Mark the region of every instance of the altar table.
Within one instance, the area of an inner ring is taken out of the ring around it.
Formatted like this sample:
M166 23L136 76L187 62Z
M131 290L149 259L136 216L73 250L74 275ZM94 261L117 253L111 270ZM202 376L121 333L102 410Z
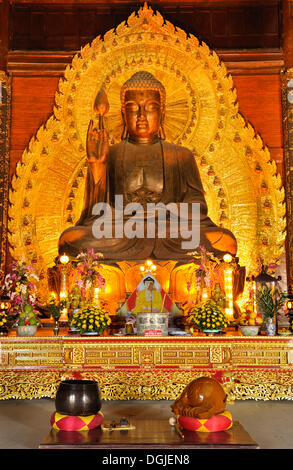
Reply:
M235 330L227 331L225 335L209 337L202 334L188 337L167 337L109 336L95 337L69 336L67 329L60 330L60 336L53 336L51 329L43 328L33 337L19 337L13 332L7 337L0 337L0 399L17 398L21 399L49 397L54 398L61 380L70 379L95 379L99 384L102 400L156 400L160 399L173 400L177 398L187 384L194 379L203 376L213 377L220 381L228 394L228 401L251 399L271 400L286 399L293 400L293 337L278 336L272 337L263 336L245 337Z
M229 448L244 449L254 449L259 448L258 444L254 441L240 423L236 421L230 429L225 431L207 433L190 431L183 430L183 434L180 438L174 427L169 424L168 420L151 419L147 420L135 420L135 429L109 432L98 428L83 432L73 431L59 431L52 428L46 437L39 446L40 449L151 449L203 449L218 448L225 449Z

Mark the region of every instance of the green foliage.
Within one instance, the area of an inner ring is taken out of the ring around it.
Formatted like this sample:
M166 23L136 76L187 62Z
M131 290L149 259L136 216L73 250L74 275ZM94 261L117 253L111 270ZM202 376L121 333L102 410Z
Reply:
M271 289L265 284L256 294L256 299L259 307L264 317L273 318L279 311L284 305L285 301L286 301L287 297L286 293L281 291L275 287Z
M46 305L45 309L47 313L51 316L56 320L57 320L60 318L62 311L66 306L66 302L65 300L61 300L58 304L55 299L55 298L52 297L49 301L48 305Z

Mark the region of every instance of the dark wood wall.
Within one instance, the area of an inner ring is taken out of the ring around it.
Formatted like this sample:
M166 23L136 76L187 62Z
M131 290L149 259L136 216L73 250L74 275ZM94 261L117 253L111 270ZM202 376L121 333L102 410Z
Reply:
M57 3L53 2L27 2L12 2L11 6L10 37L10 49L15 50L77 50L99 34L103 34L127 18L131 12L138 9L142 2L117 1L99 2L85 2L81 1ZM204 41L212 48L237 49L254 48L279 48L281 44L280 25L281 21L279 0L248 1L229 0L231 1L155 1L148 2L168 20L182 28L186 31L194 33L199 39Z

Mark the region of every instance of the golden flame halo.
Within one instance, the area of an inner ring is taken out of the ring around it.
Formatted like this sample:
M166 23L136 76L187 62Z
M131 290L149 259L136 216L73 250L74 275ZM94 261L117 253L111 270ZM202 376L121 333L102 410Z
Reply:
M147 70L154 74L166 88L167 95L165 128L167 140L186 146L194 153L205 189L210 216L215 222L232 230L238 240L240 264L247 266L248 272L255 272L259 257L265 262L277 261L282 254L285 235L285 220L284 191L275 165L261 139L238 112L237 98L232 79L215 53L205 44L164 20L158 12L154 14L151 8L144 6L137 14L133 13L128 20L107 33L103 40L99 37L84 47L67 68L56 93L54 115L39 130L23 154L22 163L18 164L12 183L9 229L12 255L18 259L23 258L30 262L38 260L39 269L52 265L57 252L58 238L64 229L74 224L80 213L84 188L86 157L86 134L90 117L94 118L93 105L98 90L104 83L111 108L105 120L113 143L119 140L122 128L120 109L120 86L137 70ZM27 191L30 186L30 199Z

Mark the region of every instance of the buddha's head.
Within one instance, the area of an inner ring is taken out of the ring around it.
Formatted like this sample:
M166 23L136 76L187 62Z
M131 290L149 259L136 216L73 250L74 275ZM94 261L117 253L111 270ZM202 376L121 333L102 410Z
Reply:
M124 84L121 89L121 107L124 129L122 139L128 138L137 143L151 143L155 141L159 138L165 138L163 126L165 111L165 104L166 94L164 86L150 73L145 71L141 71L136 73L128 80Z
M144 282L144 288L147 290L154 290L154 279L150 277L146 277L148 278L144 279L143 284Z

